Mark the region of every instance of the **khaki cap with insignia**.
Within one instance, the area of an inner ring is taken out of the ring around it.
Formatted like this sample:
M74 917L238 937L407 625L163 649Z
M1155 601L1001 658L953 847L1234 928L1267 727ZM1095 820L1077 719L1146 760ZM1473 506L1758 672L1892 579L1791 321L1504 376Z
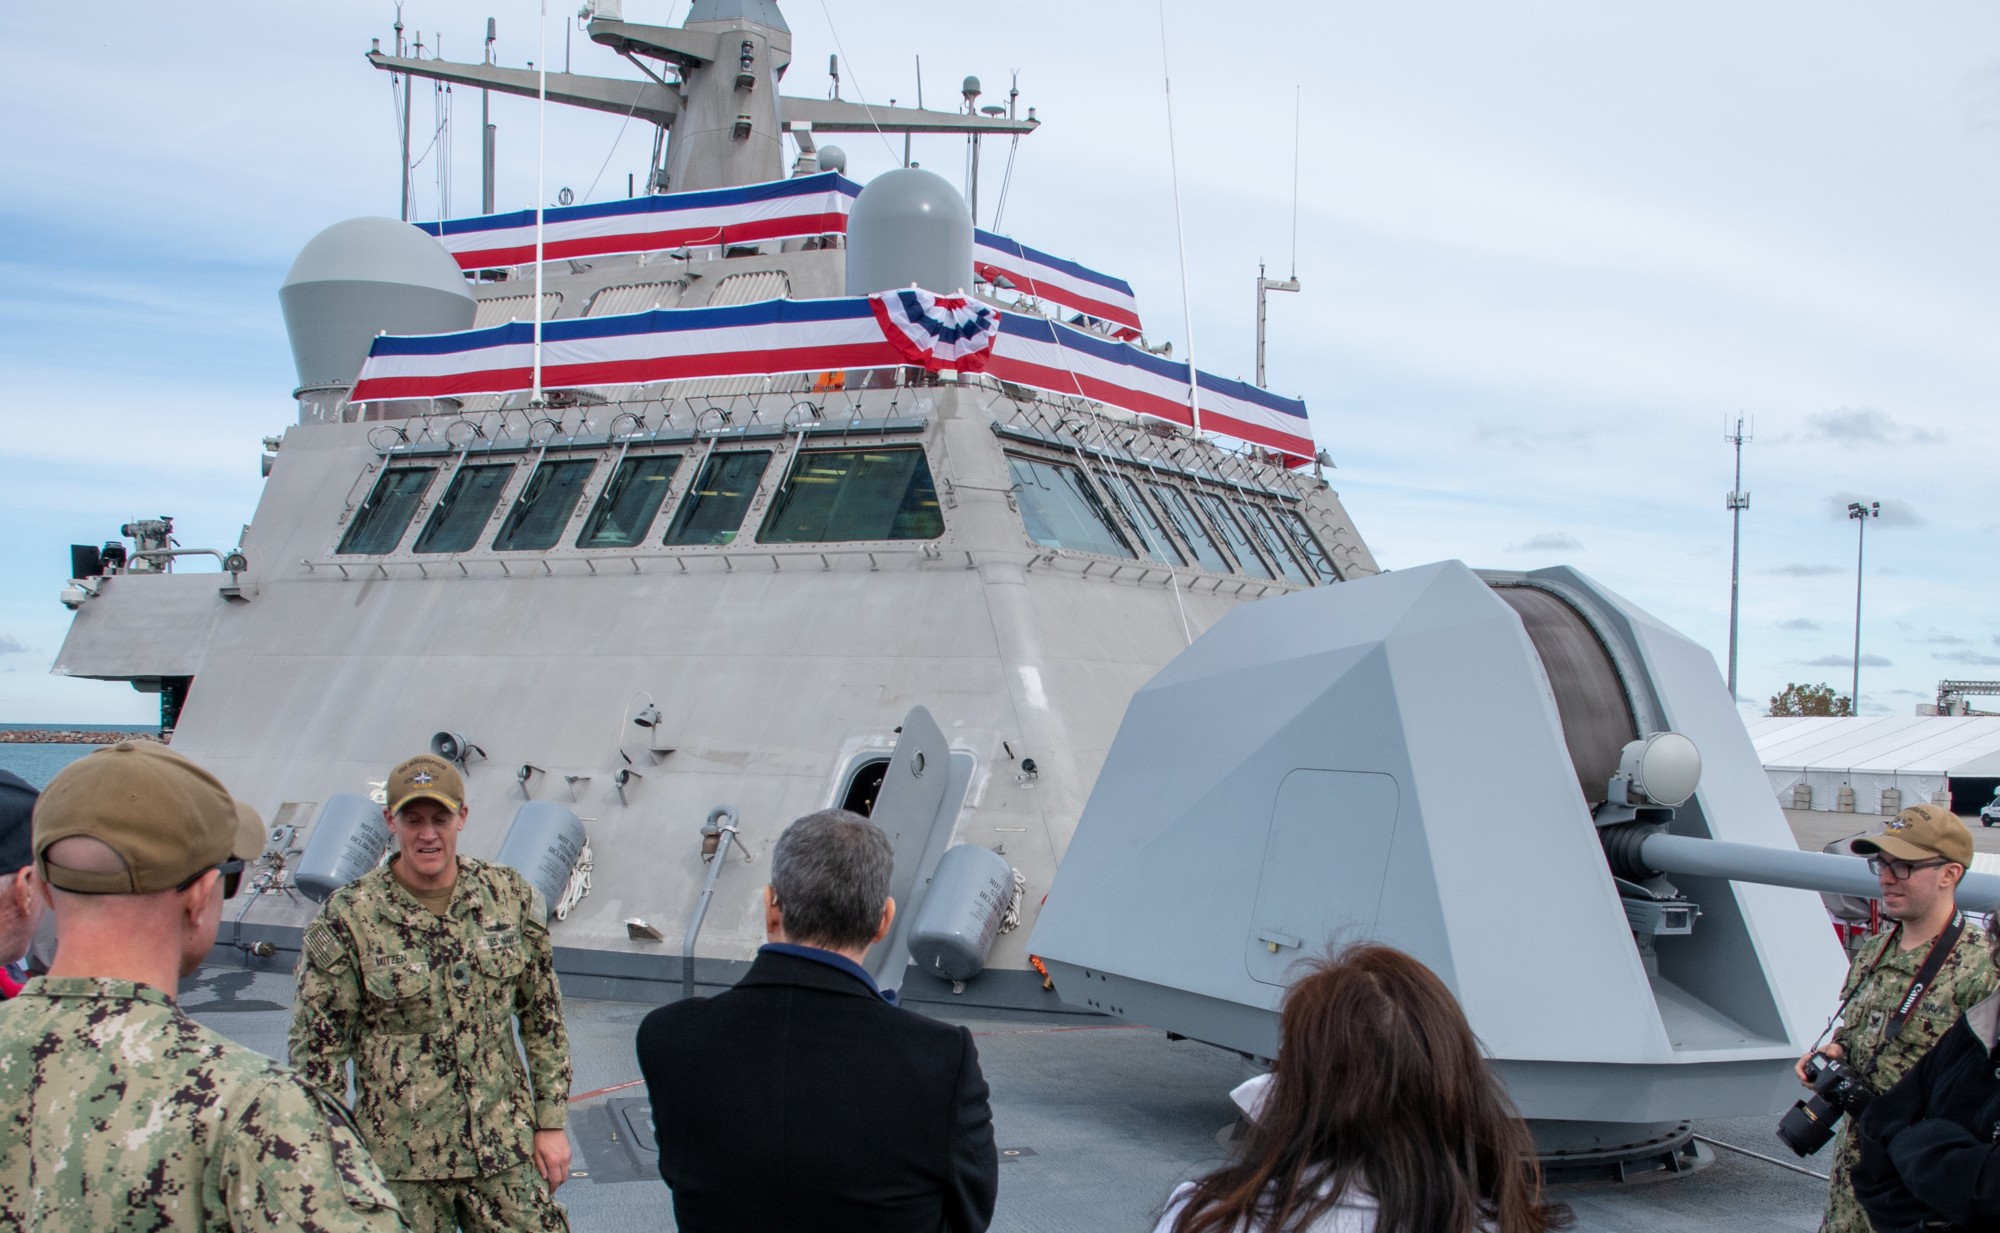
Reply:
M421 754L398 764L391 773L385 787L389 811L392 815L399 812L412 801L423 798L436 800L455 813L464 807L465 791L461 775L453 764L433 754Z
M1919 861L1940 857L1970 868L1973 854L1973 842L1969 830L1953 812L1942 806L1925 803L1904 809L1878 834L1857 838L1849 843L1850 851L1863 857L1881 853L1900 860Z
M237 803L212 773L156 742L134 741L107 746L73 763L55 777L37 800L32 823L34 852L39 875L55 888L78 893L131 894L169 890L232 859L253 860L264 850L264 827L254 811ZM123 872L99 872L70 869L49 862L46 849L59 840L80 835L100 841L123 859Z

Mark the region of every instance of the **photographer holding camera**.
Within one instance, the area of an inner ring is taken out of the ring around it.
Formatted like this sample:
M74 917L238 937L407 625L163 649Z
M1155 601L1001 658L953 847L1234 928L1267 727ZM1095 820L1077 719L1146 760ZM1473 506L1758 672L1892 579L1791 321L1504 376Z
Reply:
M2000 992L1974 1005L1900 1081L1872 1103L1857 1123L1860 1159L1852 1175L1855 1192L1878 1233L1910 1233L1943 1227L1968 1233L1989 1233L2000 1228L2000 1104ZM1988 942L2000 948L2000 917L1989 924Z
M1801 1058L1796 1068L1801 1081L1816 1093L1781 1122L1779 1136L1804 1156L1822 1144L1843 1112L1855 1121L1873 1097L1887 1090L1920 1060L1964 1012L1994 990L1996 975L1991 952L1978 928L1968 928L1954 901L1955 889L1972 859L1972 837L1962 822L1944 806L1925 804L1903 810L1878 834L1852 840L1849 851L1868 858L1879 879L1882 912L1896 927L1866 943L1853 959L1830 1042ZM1860 1152L1856 1138L1843 1124L1836 1149L1822 1233L1872 1233L1869 1221L1854 1193L1852 1175Z

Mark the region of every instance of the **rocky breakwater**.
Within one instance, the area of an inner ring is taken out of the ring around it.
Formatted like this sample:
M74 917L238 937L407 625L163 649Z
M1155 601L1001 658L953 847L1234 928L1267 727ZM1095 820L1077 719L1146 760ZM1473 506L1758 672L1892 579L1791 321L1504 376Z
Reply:
M162 739L157 731L113 731L53 729L0 729L0 744L80 744L109 745L126 741L143 740L158 741Z

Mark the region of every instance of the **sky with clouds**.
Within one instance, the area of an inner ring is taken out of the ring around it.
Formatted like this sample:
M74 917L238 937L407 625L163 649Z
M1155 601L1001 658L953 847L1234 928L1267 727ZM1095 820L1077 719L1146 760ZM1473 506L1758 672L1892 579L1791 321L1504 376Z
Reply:
M1306 398L1336 486L1380 559L1393 568L1449 557L1503 569L1572 563L1724 655L1729 596L1731 454L1723 430L1741 412L1755 427L1745 453L1740 694L1751 710L1792 680L1846 685L1852 656L1856 539L1848 501L1881 502L1867 533L1862 710L1907 713L1946 676L2000 678L2000 615L1993 579L2000 525L1994 405L2000 381L2000 8L1985 0L1894 7L1837 0L1614 6L1582 0L1164 6L1193 330L1183 318L1158 4L959 6L792 0L792 95L823 95L827 54L841 53L844 97L913 102L948 105L968 72L997 100L1014 70L1044 126L1018 146L998 230L1131 280L1154 336L1224 375L1250 374L1256 264L1300 275L1304 292L1271 298L1270 386ZM129 517L171 513L188 546L231 546L257 501L259 441L294 420L292 370L275 291L298 247L334 220L396 210L397 158L389 83L361 59L372 38L390 39L392 4L335 2L231 11L112 0L93 5L0 7L0 278L0 374L8 394L0 468L0 721L147 722L155 703L120 686L48 676L63 635L68 543L104 541ZM644 170L651 131L609 116L550 113L547 188L601 201ZM449 59L477 59L486 16L497 17L502 64L534 60L538 4L521 0L407 0L404 20ZM478 207L477 94L455 93L450 158L432 140L439 100L426 88L415 99L420 211L460 214ZM501 209L533 204L535 119L531 101L498 98ZM901 145L858 134L843 143L861 180L894 165ZM577 35L567 53L576 71L630 75L623 62ZM1007 146L988 143L980 223L992 227ZM918 161L958 179L962 142L918 140ZM685 3L625 0L629 20L677 23ZM561 66L572 0L548 18L550 65Z

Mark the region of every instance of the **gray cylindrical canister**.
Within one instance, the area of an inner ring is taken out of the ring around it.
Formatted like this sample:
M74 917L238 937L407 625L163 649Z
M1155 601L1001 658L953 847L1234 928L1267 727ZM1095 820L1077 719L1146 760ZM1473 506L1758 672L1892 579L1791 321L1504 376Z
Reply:
M928 891L917 910L909 936L909 952L920 969L946 980L964 981L980 973L1012 896L1013 876L1008 861L990 849L976 844L961 844L948 849L940 859Z
M579 861L587 839L585 829L575 813L557 803L546 801L527 801L519 807L495 860L516 870L541 894L545 912L551 912L560 900Z
M295 868L294 881L299 891L315 902L323 902L337 889L376 867L391 840L380 806L367 797L355 794L338 794L327 800Z

